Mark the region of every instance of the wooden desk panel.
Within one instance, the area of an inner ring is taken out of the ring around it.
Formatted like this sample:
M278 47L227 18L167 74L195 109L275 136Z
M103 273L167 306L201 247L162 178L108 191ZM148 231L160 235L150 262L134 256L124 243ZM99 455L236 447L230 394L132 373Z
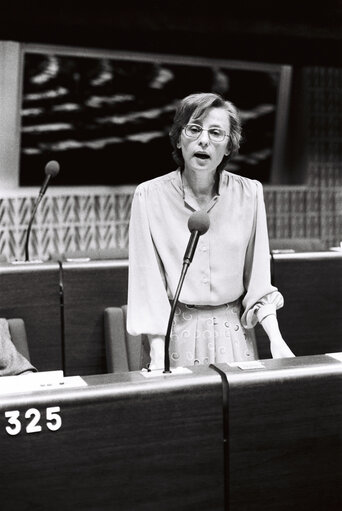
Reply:
M323 511L341 509L342 454L341 449L342 414L342 363L328 356L316 356L264 361L265 369L243 370L223 364L217 366L226 374L229 384L228 401L228 460L224 462L223 423L223 391L220 376L211 368L193 367L190 374L161 376L148 379L138 373L83 377L89 386L0 396L0 433L2 452L0 464L2 505L7 509L91 510L150 511L159 510L202 511L287 511L291 509L303 511ZM10 410L19 410L22 429L16 436L6 434L7 420L4 413ZM46 425L46 409L59 405L63 425L56 431L49 431ZM33 434L25 431L28 420L24 419L25 412L33 408L39 410L42 430ZM224 494L230 497L224 508Z
M284 296L285 304L283 308L278 311L278 318L283 336L296 355L302 356L342 351L342 254L331 252L324 252L320 253L311 253L280 255L274 256L274 282Z
M19 317L24 320L28 339L31 361L40 371L62 369L62 353L59 282L59 263L44 263L40 264L30 263L25 264L0 264L0 317L8 318Z
M134 511L224 511L224 491L222 435L222 397L221 380L213 370L197 368L192 375L169 376L148 380L138 373L85 377L88 387L0 397L1 475L1 506L7 510L30 509L56 511ZM3 412L14 409L20 410L23 429L17 436L9 436L4 429L8 424ZM42 413L40 421L42 431L31 434L25 433L25 411L34 407ZM45 424L45 409L60 405L63 426L57 431L49 431Z
M226 369L229 386L229 467L230 511L324 511L342 509L342 363L327 356L318 356L264 361L266 370L243 371L235 369Z
M111 306L121 306L127 302L128 261L108 261L104 260L79 263L63 263L64 317L65 350L66 356L66 375L73 375L100 374L106 372L106 367L104 337L104 308Z
M128 261L107 260L84 263L63 262L64 310L64 330L60 310L59 281L59 267L57 263L11 265L5 264L0 265L0 317L22 317L25 321L33 363L41 370L50 370L62 368L62 337L63 331L65 336L66 374L100 374L106 372L103 326L103 310L109 306L120 306L127 302ZM335 253L315 253L313 258L311 254L274 255L275 283L285 297L285 307L278 311L279 322L285 339L297 356L342 351L342 255ZM270 358L269 343L260 326L257 330L261 358Z

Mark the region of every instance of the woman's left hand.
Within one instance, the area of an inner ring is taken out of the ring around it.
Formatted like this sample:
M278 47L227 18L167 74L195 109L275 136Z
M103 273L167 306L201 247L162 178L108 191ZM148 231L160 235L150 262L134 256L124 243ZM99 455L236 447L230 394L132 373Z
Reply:
M270 344L271 353L273 358L280 358L295 357L295 356L282 337L278 337L275 339L271 339Z

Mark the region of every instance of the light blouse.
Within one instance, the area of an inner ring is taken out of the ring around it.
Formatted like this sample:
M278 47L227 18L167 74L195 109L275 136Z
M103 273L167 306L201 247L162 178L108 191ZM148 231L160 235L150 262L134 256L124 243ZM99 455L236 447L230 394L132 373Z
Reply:
M252 328L256 323L283 306L283 298L275 286L271 286L269 243L262 185L257 181L242 177L223 170L219 176L218 191L206 209L210 219L210 226L207 232L200 237L194 257L185 278L179 299L183 304L216 306L242 299L242 310L241 323L246 328ZM132 203L129 231L129 272L127 330L132 335L142 334L165 335L171 306L170 301L175 295L183 263L183 259L190 235L187 224L191 214L200 208L196 200L183 186L180 169L137 185Z

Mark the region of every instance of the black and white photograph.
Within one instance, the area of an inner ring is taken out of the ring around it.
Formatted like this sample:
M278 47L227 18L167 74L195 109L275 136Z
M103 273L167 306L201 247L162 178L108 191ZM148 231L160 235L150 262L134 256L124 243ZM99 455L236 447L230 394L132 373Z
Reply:
M51 2L14 0L0 4L0 447L0 498L3 511L341 511L342 503L342 0L328 0L324 3L264 0L220 3L147 0L124 2Z

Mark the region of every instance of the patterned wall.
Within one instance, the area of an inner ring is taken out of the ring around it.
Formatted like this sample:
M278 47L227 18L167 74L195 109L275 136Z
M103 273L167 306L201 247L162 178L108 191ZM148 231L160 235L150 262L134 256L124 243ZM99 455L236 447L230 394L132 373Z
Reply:
M32 226L30 241L30 259L48 260L53 254L60 254L65 252L95 250L106 250L114 248L126 248L128 244L128 229L130 209L134 187L124 191L115 189L101 192L89 189L88 193L80 192L48 195L43 198ZM342 222L342 187L321 189L316 187L294 186L265 186L264 191L270 238L288 238L321 239L326 249L341 242ZM9 260L23 260L26 232L37 193L30 195L0 197L0 253Z
M29 249L30 259L37 259L47 260L54 254L61 254L66 252L107 249L111 248L126 248L128 241L128 222L132 192L99 192L90 190L88 194L80 193L73 193L49 196L45 196L39 206L31 231ZM0 201L0 253L10 260L23 260L26 235L27 228L37 193L31 196L3 197Z
M339 246L342 238L342 68L307 67L303 69L304 84L303 91L304 117L305 121L306 159L304 164L307 178L304 186L264 186L265 202L268 215L269 237L275 239L321 239L324 248ZM40 205L31 231L30 258L48 259L51 254L83 250L96 250L127 247L129 214L133 190L135 186L122 188L108 188L100 193L96 188L79 191L70 190L63 192L51 189ZM10 260L23 260L26 231L37 191L25 192L19 190L0 195L0 255Z

